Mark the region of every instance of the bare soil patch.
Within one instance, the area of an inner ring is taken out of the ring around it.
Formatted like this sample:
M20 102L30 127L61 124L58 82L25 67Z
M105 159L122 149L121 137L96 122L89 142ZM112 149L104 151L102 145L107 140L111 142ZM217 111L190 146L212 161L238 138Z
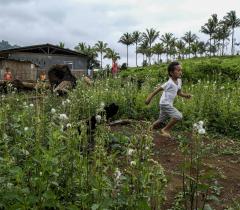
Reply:
M153 135L154 149L154 156L155 160L159 161L164 168L168 181L166 192L166 200L164 204L163 209L167 209L172 207L175 197L178 193L182 191L182 180L180 166L183 161L183 157L179 149L179 143L177 139L173 140L166 138L162 136L156 130L151 134ZM206 164L206 167L210 167L214 169L220 173L220 177L217 181L221 187L221 191L219 197L220 203L213 202L209 202L214 209L218 210L222 210L226 208L232 204L234 199L240 199L240 158L238 154L223 154L218 152L216 153L210 154L208 158L204 160L204 164ZM123 126L125 125L119 125L115 126L111 126L111 130L115 132L127 133L131 133L138 132L131 125ZM231 142L226 144L221 142L221 139L213 142L218 142L216 146L217 149L221 150L222 148L227 149L229 148L230 151L234 150L235 144L239 146L239 142L236 142L229 140Z

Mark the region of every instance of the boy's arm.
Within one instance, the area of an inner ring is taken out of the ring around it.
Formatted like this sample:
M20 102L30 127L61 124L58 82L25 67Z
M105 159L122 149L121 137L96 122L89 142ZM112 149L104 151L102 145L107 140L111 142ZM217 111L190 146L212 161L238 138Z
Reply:
M191 97L191 95L186 93L184 93L180 90L182 89L178 90L177 95L185 98L190 99Z
M164 90L160 85L159 87L150 94L149 95L146 100L145 103L147 106L149 104L154 96L161 91Z

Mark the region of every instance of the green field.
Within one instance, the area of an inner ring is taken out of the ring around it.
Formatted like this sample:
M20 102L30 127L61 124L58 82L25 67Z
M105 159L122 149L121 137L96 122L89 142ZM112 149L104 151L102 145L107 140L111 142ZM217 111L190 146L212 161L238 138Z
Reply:
M169 181L161 162L156 160L157 153L155 152L152 133L149 129L150 125L158 116L158 105L160 95L153 100L148 107L144 103L147 96L159 83L166 81L167 77L166 64L145 67L133 68L121 72L117 78L106 78L99 73L96 77L93 86L89 86L79 79L77 87L64 98L52 95L50 91L42 90L30 93L18 93L9 86L9 94L1 94L0 124L0 209L145 209L161 209L166 201L166 191ZM187 92L193 95L192 100L177 99L175 105L183 114L183 121L174 128L174 136L178 144L179 151L184 158L180 175L185 176L185 194L178 194L179 204L172 202L176 209L184 209L184 200L191 203L191 194L202 205L199 194L208 192L205 206L216 205L216 209L221 209L221 205L226 204L228 209L238 208L240 204L236 200L238 195L222 204L215 204L220 197L216 192L215 181L219 179L212 170L205 169L205 158L211 155L221 155L227 154L237 157L240 153L240 57L207 58L182 60L183 72L183 92ZM89 152L86 119L100 112L102 104L109 104L113 102L119 105L118 114L111 120L124 119L130 119L134 124L119 133L109 126L102 113L102 122L98 125L94 136L96 144ZM193 124L203 120L206 134L202 135L193 130ZM230 141L234 143L230 146L226 146L222 150L216 147ZM194 149L190 150L188 146L193 144ZM196 172L188 174L190 169ZM81 134L77 131L81 128Z

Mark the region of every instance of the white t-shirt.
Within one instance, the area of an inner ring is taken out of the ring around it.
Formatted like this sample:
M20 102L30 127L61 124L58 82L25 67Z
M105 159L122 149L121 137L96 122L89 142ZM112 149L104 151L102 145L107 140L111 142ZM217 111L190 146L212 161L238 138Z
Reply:
M177 79L177 84L173 81L171 77L170 77L168 81L161 86L164 90L162 95L160 99L160 104L166 104L173 105L173 102L176 96L178 91L181 89L182 83L181 79Z

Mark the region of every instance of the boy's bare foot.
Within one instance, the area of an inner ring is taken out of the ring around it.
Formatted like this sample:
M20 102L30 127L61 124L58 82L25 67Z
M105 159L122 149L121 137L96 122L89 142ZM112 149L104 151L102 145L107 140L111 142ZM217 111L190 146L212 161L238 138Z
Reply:
M170 133L166 131L163 129L161 129L161 135L165 137L171 138L171 137Z

